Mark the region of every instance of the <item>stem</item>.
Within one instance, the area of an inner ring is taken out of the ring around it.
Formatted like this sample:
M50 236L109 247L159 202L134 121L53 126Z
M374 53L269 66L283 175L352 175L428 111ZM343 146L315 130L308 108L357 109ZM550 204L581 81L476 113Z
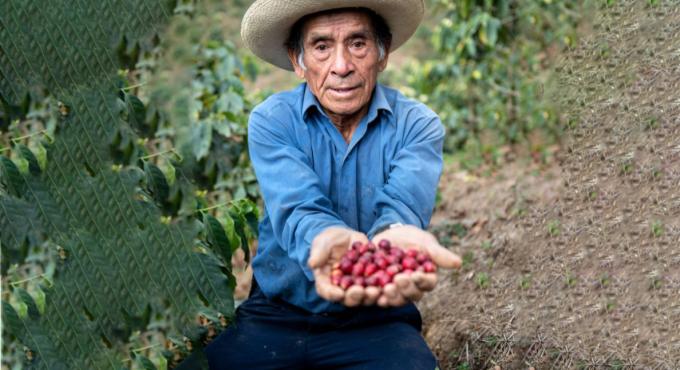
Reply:
M155 153L140 157L141 160L144 160L163 155L170 153L174 153L181 162L183 160L182 156L178 153L174 149L171 149Z
M156 344L149 345L144 347L133 349L132 348L132 352L140 352L144 350L156 347L160 345L161 344L156 343Z
M231 202L227 202L219 204L204 208L198 209L197 208L196 212L201 212L210 210L223 206L227 205Z
M147 82L143 82L133 85L131 85L127 87L121 88L122 91L126 91L139 87L143 86L147 84Z
M10 282L10 285L14 286L18 284L33 280L39 278L44 277L44 274L41 274L34 276L24 279L12 282Z
M43 130L36 132L22 136L16 138L12 138L11 141L14 142L27 138L38 135L43 134L45 134L46 130ZM48 135L47 135L48 137L50 136Z

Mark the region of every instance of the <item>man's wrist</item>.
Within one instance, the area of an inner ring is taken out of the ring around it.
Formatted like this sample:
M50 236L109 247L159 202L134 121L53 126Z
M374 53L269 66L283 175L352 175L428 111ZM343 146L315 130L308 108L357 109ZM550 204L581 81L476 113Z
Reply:
M397 227L402 226L404 226L405 225L399 222L395 222L397 223L391 223L385 224L377 228L374 234L374 236L379 234L384 231Z

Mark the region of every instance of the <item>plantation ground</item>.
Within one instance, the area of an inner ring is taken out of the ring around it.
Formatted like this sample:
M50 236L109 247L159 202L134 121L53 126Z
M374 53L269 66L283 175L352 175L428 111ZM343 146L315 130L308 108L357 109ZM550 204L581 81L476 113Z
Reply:
M600 13L576 49L568 52L557 67L557 88L553 98L561 100L569 126L554 162L542 168L516 161L487 176L478 177L449 167L441 183L443 200L433 220L433 229L457 252L464 256L464 267L459 273L442 273L440 285L419 304L425 321L424 335L439 358L442 369L526 369L532 367L539 369L680 369L680 248L680 32L680 5L670 1L650 7L647 2L626 1Z

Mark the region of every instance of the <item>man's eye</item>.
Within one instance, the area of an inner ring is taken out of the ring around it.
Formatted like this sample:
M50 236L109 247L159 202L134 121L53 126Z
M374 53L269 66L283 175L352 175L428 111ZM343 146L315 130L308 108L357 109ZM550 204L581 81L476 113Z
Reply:
M320 51L325 51L327 48L327 46L323 44L321 44L316 46L316 49Z
M358 42L354 42L353 45L356 48L360 48L364 46L365 46L365 42L361 41L356 41Z

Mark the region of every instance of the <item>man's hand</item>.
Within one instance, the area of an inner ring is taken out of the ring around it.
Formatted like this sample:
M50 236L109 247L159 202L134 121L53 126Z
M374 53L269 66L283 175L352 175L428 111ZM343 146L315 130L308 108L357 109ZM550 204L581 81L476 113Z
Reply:
M378 298L379 290L377 287L370 287L376 289L366 289L360 286L353 285L346 291L340 287L332 284L330 277L333 265L339 261L352 244L357 241L363 243L367 243L368 239L366 235L347 228L339 227L329 227L315 237L311 246L308 264L314 273L317 293L324 299L335 302L341 302L345 305L350 307L359 305L364 301L369 294L373 297L373 303Z
M459 268L462 263L461 258L440 245L435 237L430 233L411 225L404 225L386 230L374 236L373 243L377 245L381 239L388 240L395 247L406 249L415 249L427 253L435 264L442 268ZM409 301L418 301L425 292L433 290L437 282L437 273L428 273L417 271L410 274L401 273L394 276L393 282L386 285L383 289L383 294L378 297L377 304L383 307L403 305Z

